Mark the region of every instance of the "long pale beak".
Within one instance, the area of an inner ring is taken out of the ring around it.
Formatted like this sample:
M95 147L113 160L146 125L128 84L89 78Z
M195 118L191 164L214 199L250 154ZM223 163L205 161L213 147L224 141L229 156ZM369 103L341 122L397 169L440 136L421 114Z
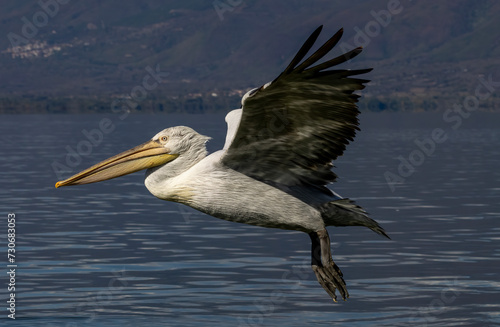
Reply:
M56 188L63 186L76 185L92 183L106 180L132 173L141 170L158 166L173 160L178 157L178 154L171 154L169 149L166 148L158 142L152 140L107 159L91 167L76 174L65 180L57 182L55 185Z

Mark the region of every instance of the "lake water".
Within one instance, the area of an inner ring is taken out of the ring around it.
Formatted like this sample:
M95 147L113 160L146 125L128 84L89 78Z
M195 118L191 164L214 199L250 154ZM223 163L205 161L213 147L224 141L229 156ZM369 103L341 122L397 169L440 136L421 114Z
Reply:
M266 229L218 220L177 204L161 201L150 195L144 185L142 172L102 183L54 189L58 177L52 166L62 164L76 172L108 157L145 141L164 128L176 125L187 125L213 138L208 147L212 150L222 147L225 134L223 115L133 115L124 118L117 115L35 115L1 116L0 203L4 217L1 238L4 251L2 289L3 306L7 309L7 213L16 214L16 320L13 326L309 326L492 326L500 323L500 114L475 113L455 129L438 114L361 114L361 133L336 163L339 181L331 187L342 195L354 199L382 224L393 240L387 240L364 228L330 228L334 261L341 267L351 296L347 302L333 303L318 283L309 265L310 240L308 236L300 232ZM89 149L84 130L89 134L100 125L112 130ZM436 128L442 129L447 139L433 147L429 140ZM399 178L392 190L386 181L387 171ZM66 163L67 154L78 148L82 156ZM5 308L0 323L12 325ZM413 166L398 171L401 160L407 160ZM420 142L427 145L425 154L416 144Z

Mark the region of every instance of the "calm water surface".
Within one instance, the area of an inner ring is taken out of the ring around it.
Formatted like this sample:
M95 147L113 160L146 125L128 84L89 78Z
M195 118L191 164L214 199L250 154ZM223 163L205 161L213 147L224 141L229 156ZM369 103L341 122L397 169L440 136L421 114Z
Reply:
M180 205L159 200L150 195L143 184L143 172L102 183L55 190L54 185L58 178L53 165L64 164L76 172L108 157L145 141L164 128L175 125L187 125L213 138L208 147L212 150L222 147L225 134L223 115L188 116L184 115L132 115L122 120L117 116L78 115L24 116L1 116L0 201L3 215L14 211L17 220L16 241L16 322L8 321L5 308L0 323L16 326L307 326L491 326L500 324L500 115L476 113L455 130L437 114L362 114L362 131L335 165L340 179L333 187L341 195L354 199L385 227L392 240L387 240L364 228L330 228L334 260L342 268L351 297L347 302L333 303L317 282L309 264L310 239L304 233L260 228L215 219ZM443 128L448 139L432 148L428 143L428 155L418 156L415 140L429 139L434 128ZM413 153L414 171L404 170L404 179L391 190L384 175L388 171L398 176L399 156L408 159ZM109 119L114 129L89 149L84 132L91 133L104 119ZM66 163L67 154L79 147L82 156ZM3 272L1 297L6 300L6 276ZM5 218L1 239L5 245L7 224ZM8 271L5 247L3 270Z

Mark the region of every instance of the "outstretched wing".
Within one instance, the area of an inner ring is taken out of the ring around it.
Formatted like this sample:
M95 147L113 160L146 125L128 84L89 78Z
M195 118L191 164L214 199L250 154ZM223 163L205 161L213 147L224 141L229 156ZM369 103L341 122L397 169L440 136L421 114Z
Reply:
M352 58L361 52L361 48L357 48L343 55L313 66L319 60L325 56L340 40L343 30L339 31L307 59L300 63L315 42L322 29L321 25L306 41L288 66L275 80L249 92L243 97L241 117L231 143L226 142L227 151L221 161L224 165L263 182L290 187L301 185L315 186L325 190L324 185L335 180L336 176L331 170L333 161L343 153L347 144L352 141L358 126L357 116L359 112L356 106L358 96L354 91L363 89L367 80L350 77L371 71L371 69L357 70L326 70ZM235 128L234 116L230 123Z

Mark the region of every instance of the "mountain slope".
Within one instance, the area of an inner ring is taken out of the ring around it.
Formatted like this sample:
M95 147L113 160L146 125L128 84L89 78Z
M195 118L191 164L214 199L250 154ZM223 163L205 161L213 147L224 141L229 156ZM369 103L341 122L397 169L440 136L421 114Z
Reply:
M148 100L191 95L191 99L212 92L238 95L245 89L267 82L283 69L312 30L319 25L326 25L321 40L325 40L339 28L344 27L345 32L341 47L345 49L363 45L366 51L345 67L374 67L375 71L369 76L374 80L364 95L386 101L391 97L405 97L415 102L418 97L427 97L442 104L450 99L463 96L475 86L477 75L492 73L499 77L500 39L500 4L492 0L469 1L465 0L435 2L428 0L413 1L359 0L349 2L320 0L307 1L259 0L182 1L138 0L125 2L114 0L59 3L54 0L44 0L51 5L44 10L37 1L11 1L0 14L0 27L6 37L0 39L0 96L4 99L0 107L5 108L6 101L17 103L44 96L50 99L74 97L99 100L106 106L110 97L128 93L144 79L147 66L168 74L157 88L147 93ZM36 32L27 35L29 23L34 25Z

